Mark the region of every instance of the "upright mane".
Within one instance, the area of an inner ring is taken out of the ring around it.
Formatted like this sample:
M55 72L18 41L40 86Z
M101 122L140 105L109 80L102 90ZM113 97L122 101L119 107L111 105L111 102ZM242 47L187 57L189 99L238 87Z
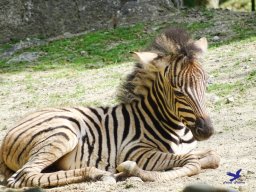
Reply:
M153 44L146 50L148 51L156 53L161 56L176 55L180 55L189 60L194 59L198 53L203 52L200 48L199 49L186 31L182 29L170 28L162 33L154 39ZM151 64L144 65L138 62L134 67L132 72L127 76L125 80L121 85L118 90L117 99L122 103L131 103L132 101L140 99L140 92L143 86L145 87L149 79L154 80L155 75L158 71L157 67Z
M197 54L203 51L202 50L196 46L194 42L186 31L182 29L171 28L158 35L155 39L152 44L150 51L152 51L162 55L170 55L168 54L182 55L187 58L192 59L194 58L196 54Z

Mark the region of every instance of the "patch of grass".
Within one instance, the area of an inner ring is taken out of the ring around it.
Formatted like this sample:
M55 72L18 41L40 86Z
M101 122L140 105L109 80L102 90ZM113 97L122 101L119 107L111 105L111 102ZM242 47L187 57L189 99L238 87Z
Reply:
M39 52L43 53L41 57L37 61L30 64L24 63L24 62L8 64L6 60L0 62L0 72L8 72L19 71L25 69L42 70L46 70L66 67L70 67L77 70L92 68L99 68L110 64L123 62L129 60L129 51L139 50L147 44L151 38L151 36L144 33L144 25L138 24L131 27L121 27L114 30L101 30L96 32L92 32L82 36L54 41L42 46L25 49L22 52ZM17 52L16 55L20 54L21 52Z
M211 9L202 9L202 12L203 16L204 16L209 20L213 19L215 14Z
M231 94L232 93L243 93L246 89L246 84L245 84L240 81L232 83L218 83L209 85L207 89L209 93L210 92L213 92L218 95L221 96L226 96Z
M188 24L188 26L186 28L190 31L195 31L207 28L211 26L212 25L211 22L207 22L203 21L205 22L196 22Z
M12 43L2 43L4 44L0 44L0 54L4 53L6 51L12 47L13 46Z
M236 39L245 39L251 37L256 37L256 26L255 28L256 24L256 20L254 16L253 18L253 14L251 17L246 20L243 20L239 23L234 24L233 27L233 28L236 33L237 34Z
M252 70L254 71L251 71L247 78L247 80L251 81L255 81L256 83L256 70Z

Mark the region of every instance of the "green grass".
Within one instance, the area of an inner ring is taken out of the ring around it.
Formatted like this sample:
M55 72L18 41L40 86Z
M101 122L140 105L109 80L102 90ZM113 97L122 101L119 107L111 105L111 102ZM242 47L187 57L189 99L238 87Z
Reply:
M238 94L243 95L246 91L247 90L256 86L256 70L252 70L249 74L242 79L235 82L229 83L217 83L209 85L207 89L209 91L207 92L212 92L220 96L224 97L230 94L234 93Z
M35 62L29 64L25 62L7 64L7 60L0 60L0 72L7 72L20 71L25 69L40 70L45 70L68 67L78 70L92 68L99 68L110 64L123 62L129 60L130 51L138 50L145 46L151 39L151 36L143 33L144 29L144 25L138 24L131 27L122 27L115 30L103 30L86 34L81 36L68 39L64 39L51 42L46 45L22 50L22 52L38 52L43 53L41 57ZM17 52L16 55L20 54L21 52Z
M256 70L254 70L250 72L247 78L247 80L256 82Z
M6 51L12 47L14 43L15 42L9 42L11 43L0 44L0 54L4 53Z
M208 92L213 92L220 96L226 96L230 94L231 93L237 92L237 90L240 94L241 93L245 91L245 87L244 84L239 81L240 82L230 83L216 83L211 85L207 87Z
M73 70L83 70L95 68L101 68L109 65L122 63L131 60L130 51L134 51L143 50L150 43L154 36L167 27L179 27L187 29L196 39L202 36L202 32L210 41L210 48L221 46L235 41L239 41L249 39L249 41L256 39L256 33L254 27L256 24L256 20L252 17L246 20L242 20L237 23L231 24L235 35L231 37L229 34L221 34L229 38L219 42L215 42L211 41L214 34L209 34L209 29L214 26L216 13L210 10L202 9L200 13L203 18L205 19L191 22L185 20L178 21L174 20L168 21L157 22L152 25L152 23L142 23L127 27L119 27L116 29L102 30L71 38L58 40L50 42L42 46L25 49L17 52L14 56L20 55L25 52L39 52L40 56L37 61L31 62L8 63L9 58L0 60L0 73L20 72L21 71L43 71L47 70L69 68ZM5 43L0 45L0 54L1 54L11 48L16 42ZM186 18L186 12L182 12L179 16Z

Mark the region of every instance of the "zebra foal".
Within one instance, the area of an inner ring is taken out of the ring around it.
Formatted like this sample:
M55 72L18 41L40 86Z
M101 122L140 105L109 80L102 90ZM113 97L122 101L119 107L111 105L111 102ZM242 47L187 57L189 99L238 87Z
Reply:
M179 177L198 174L202 168L218 168L220 157L212 150L198 152L192 152L196 145L196 141L208 139L213 133L213 127L206 111L205 102L206 74L201 65L200 56L207 48L207 41L204 37L194 42L185 31L178 29L170 29L157 36L148 52L137 52L133 53L138 62L119 90L119 104L112 107L76 107L45 109L28 115L14 126L5 136L0 149L0 173L4 174L9 187L18 188L28 186L53 187L72 183L109 178L116 179L123 176L137 176L146 181L167 181ZM180 169L169 170L176 167Z

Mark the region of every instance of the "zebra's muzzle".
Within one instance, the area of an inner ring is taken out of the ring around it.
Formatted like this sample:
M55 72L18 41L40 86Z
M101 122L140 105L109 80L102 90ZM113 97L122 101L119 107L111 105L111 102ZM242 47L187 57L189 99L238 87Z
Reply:
M196 140L200 141L205 140L209 138L213 135L214 131L214 129L211 121L209 117L205 118L197 118L195 123L195 127L193 128L191 128L192 133Z

